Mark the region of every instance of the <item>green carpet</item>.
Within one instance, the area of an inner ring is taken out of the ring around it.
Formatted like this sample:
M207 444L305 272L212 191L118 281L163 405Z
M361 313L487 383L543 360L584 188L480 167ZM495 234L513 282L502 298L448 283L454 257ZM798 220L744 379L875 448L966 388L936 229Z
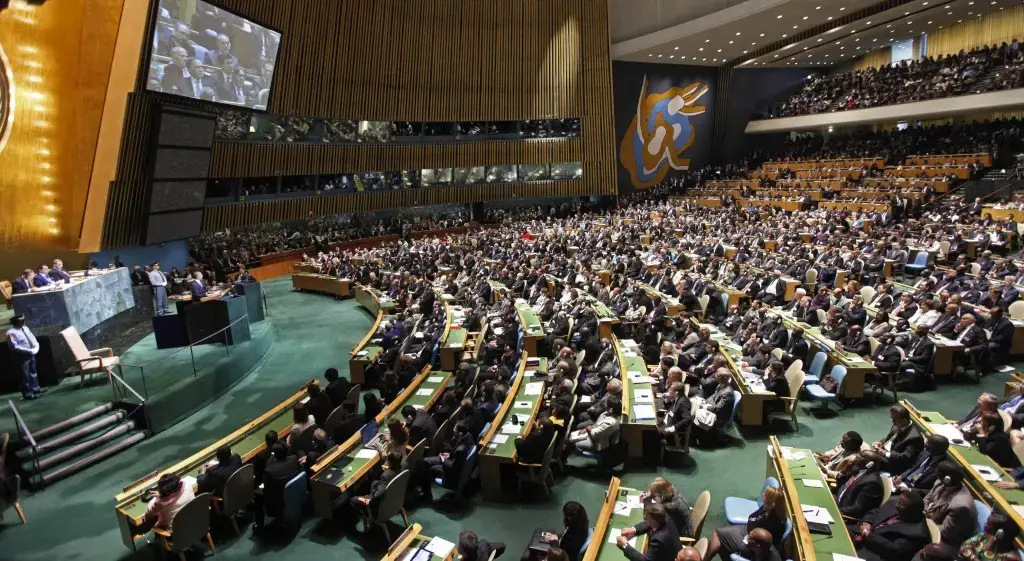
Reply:
M319 376L330 365L347 372L347 353L371 325L371 317L351 300L339 303L325 296L290 292L290 278L266 282L268 304L277 343L258 370L212 405L177 426L50 489L21 501L30 523L22 527L12 512L0 526L0 560L76 560L153 559L153 552L145 549L133 555L120 542L113 510L113 496L128 482L204 447L292 394L303 381ZM453 540L466 527L478 531L483 538L504 541L509 545L508 559L517 559L535 527L560 528L560 504L571 499L583 503L594 522L609 478L575 468L567 477L558 478L551 501L545 500L539 490L517 503L491 503L476 497L460 509L427 506L410 509L410 519L423 525L425 533ZM704 489L710 490L713 500L704 534L725 523L721 505L726 495L755 496L764 480L766 433L747 432L745 445L713 451L694 450L694 466L687 469L632 469L622 477L625 486L644 487L656 474L667 476L691 502ZM231 530L215 530L216 559L380 559L384 541L378 532L369 536L308 517L296 538L287 544L266 543L253 537L250 530L237 539ZM869 401L828 418L814 418L802 411L798 433L779 433L782 444L815 449L831 448L845 430L857 430L869 441L882 437L889 427L887 399L874 406ZM1001 395L1005 374L987 376L980 384L943 384L934 392L902 395L924 410L936 410L956 419L973 405L979 391L989 391Z

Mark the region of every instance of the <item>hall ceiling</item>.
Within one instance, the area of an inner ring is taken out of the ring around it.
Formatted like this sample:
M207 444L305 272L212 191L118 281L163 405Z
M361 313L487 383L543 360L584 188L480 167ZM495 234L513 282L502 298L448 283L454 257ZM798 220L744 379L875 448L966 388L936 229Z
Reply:
M721 66L731 62L742 67L783 66L831 66L882 47L1017 4L1021 0L918 0L881 3L874 0L611 0L612 54L615 60L711 66Z

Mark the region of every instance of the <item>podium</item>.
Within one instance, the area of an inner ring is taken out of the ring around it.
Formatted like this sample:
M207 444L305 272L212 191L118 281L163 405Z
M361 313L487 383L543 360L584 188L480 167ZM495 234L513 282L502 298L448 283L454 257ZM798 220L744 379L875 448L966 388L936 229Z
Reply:
M234 293L245 299L247 312L249 316L249 325L265 320L263 302L263 294L261 282L253 282L243 283L239 282L234 285L233 290Z

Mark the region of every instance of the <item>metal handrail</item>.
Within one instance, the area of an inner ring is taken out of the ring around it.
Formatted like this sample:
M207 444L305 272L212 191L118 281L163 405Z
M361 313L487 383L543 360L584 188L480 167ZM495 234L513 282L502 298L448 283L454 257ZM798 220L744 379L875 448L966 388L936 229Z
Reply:
M136 368L144 368L156 362L161 361L169 357L184 351L191 349L195 346L201 344L205 341L218 335L229 329L242 320L248 321L249 317L247 313L245 315L239 318L220 330L207 336L200 340L178 349L172 352L150 361L143 364L131 364L123 363L123 366L126 366Z
M37 446L36 442L12 400L8 400L8 404L12 411L19 429L19 433L23 431L24 435L29 443L35 449Z
M123 379L111 369L107 372L122 385L130 391L141 403L145 404L147 400L141 396L138 392Z

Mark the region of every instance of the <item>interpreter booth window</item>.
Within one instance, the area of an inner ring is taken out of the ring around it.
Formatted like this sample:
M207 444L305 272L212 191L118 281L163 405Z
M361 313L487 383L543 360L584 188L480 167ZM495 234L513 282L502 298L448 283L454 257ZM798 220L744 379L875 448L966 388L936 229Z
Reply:
M479 140L486 136L487 132L487 125L485 122L475 121L469 122L461 122L456 124L455 132L456 138L460 139Z
M355 142L357 138L358 122L351 120L325 120L323 124L323 142L332 143Z
M516 166L492 166L487 168L487 175L486 177L487 183L498 183L513 182L517 181L517 175Z
M422 185L421 181L420 170L407 170L401 172L402 177L402 181L404 188L418 188Z
M571 118L567 119L557 119L551 121L551 136L557 138L574 138L579 136L580 130L580 120L575 118Z
M521 181L540 181L549 179L549 169L547 164L524 164L519 166L519 177Z
M422 181L425 186L436 186L449 185L452 181L452 169L449 168L437 169L426 169L422 170Z
M247 111L217 110L217 120L215 128L215 138L222 140L243 140L249 137L253 114Z
M361 173L355 174L355 188L356 192L374 191L384 190L384 182L380 172L365 172Z
M580 162L571 162L567 163L551 163L551 178L557 180L577 179L582 178L582 166Z
M454 168L453 184L458 185L467 185L480 184L484 183L486 174L486 169L483 167L471 167L467 168Z
M424 123L424 137L434 140L455 139L455 123L447 122L437 122L435 123Z
M392 140L397 142L406 141L420 137L422 132L423 127L422 123L404 121L392 122L391 133Z
M519 121L494 121L487 124L488 138L493 139L516 139L519 135Z
M319 186L322 193L331 194L352 193L355 189L355 184L353 174L338 174L336 175L324 175L320 176L320 182Z
M304 117L275 116L254 114L252 120L250 139L262 141L281 142L302 142L312 140L311 134L313 126L313 119Z
M385 121L359 121L359 132L358 141L368 143L380 143L389 142L391 130L391 122Z
M530 120L526 121L523 121L521 126L520 137L525 139L542 138L548 137L550 133L550 122L547 120Z
M239 200L254 200L277 197L278 178L274 177L267 177L263 178L243 178L239 196Z
M392 190L399 190L404 188L402 174L401 172L383 172L383 178L386 188Z

